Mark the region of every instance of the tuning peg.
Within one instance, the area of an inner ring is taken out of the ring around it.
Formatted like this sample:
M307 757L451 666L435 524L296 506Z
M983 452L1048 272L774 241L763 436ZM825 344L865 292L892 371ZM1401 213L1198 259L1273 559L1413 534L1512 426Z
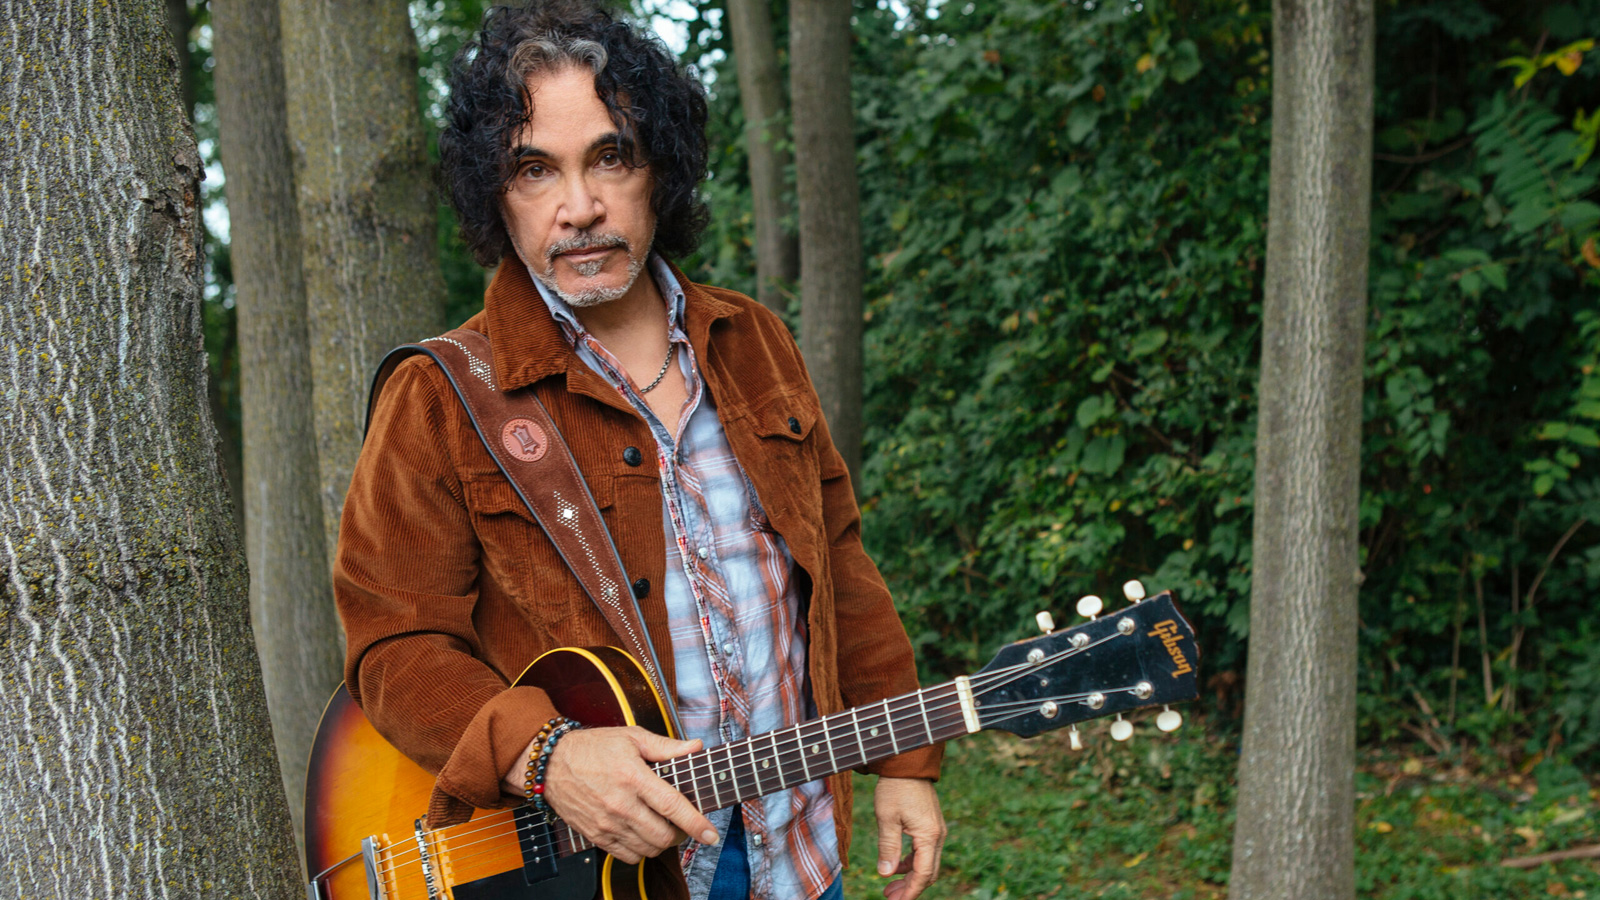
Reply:
M1079 615L1094 620L1104 608L1104 602L1097 595L1086 595L1077 601L1076 608Z
M1172 732L1178 729L1182 723L1182 715L1177 711L1171 710L1170 707L1164 707L1163 712L1158 715L1156 719L1157 728L1164 732Z
M1115 740L1119 742L1128 740L1133 735L1133 723L1125 719L1119 713L1110 727L1110 736Z
M1122 590L1126 599L1133 603L1138 603L1145 599L1146 595L1145 589L1141 582L1137 580L1130 580L1124 584Z
M1036 622L1042 633L1047 635L1053 632L1055 625L1053 617L1049 611L1040 611L1036 616Z
M1068 734L1070 749L1074 751L1080 751L1084 749L1081 735L1076 726L1074 724L1070 729Z

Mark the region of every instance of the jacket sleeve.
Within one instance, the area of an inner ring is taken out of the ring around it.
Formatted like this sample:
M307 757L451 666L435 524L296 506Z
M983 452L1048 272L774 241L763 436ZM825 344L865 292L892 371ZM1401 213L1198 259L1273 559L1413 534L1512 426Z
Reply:
M473 809L504 806L499 777L514 764L543 722L556 713L544 691L530 687L508 688L506 679L474 655L481 649L473 619L480 552L446 437L446 424L457 400L433 361L421 356L400 364L379 398L344 504L333 578L335 597L347 633L346 684L376 729L400 751L438 777L428 813L434 828L467 819Z
M821 485L823 519L833 591L840 690L846 706L858 706L919 689L912 647L884 580L862 545L859 509L847 467L833 440L807 373L806 388L819 409L811 437L815 442ZM944 751L942 742L870 763L864 770L878 776L938 779ZM805 368L796 351L797 365Z

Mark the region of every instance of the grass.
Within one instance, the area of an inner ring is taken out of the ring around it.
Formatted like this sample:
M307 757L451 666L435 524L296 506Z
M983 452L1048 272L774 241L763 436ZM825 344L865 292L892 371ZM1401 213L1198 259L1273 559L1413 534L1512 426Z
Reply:
M1146 722L1126 745L1109 741L1101 727L1086 730L1087 750L1073 754L1060 732L1025 741L1003 733L983 733L949 745L940 792L950 830L940 879L923 896L927 898L1169 898L1173 900L1225 899L1231 857L1236 739L1189 722L1177 736L1160 735ZM1357 776L1357 896L1385 900L1461 900L1562 897L1600 899L1600 860L1571 860L1524 871L1498 865L1507 858L1600 843L1600 793L1595 782L1569 766L1545 762L1522 773L1493 764L1456 764L1381 750L1363 751ZM845 895L853 900L879 897L884 881L875 874L876 848L870 777L856 776L857 804Z

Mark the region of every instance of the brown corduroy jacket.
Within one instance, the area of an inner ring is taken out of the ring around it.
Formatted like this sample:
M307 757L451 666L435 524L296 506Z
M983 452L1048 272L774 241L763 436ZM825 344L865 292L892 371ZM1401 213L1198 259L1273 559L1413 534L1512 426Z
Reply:
M381 394L345 501L334 577L336 598L348 635L347 686L374 725L394 746L438 776L429 819L435 826L465 819L472 809L506 805L499 781L554 710L542 689L508 686L535 657L552 648L616 643L606 623L485 450L440 369L421 355L401 364ZM793 339L777 317L742 294L691 284L679 274L686 293L686 329L732 448L775 528L787 542L808 592L809 680L816 708L823 715L917 689L911 648L882 579L862 548L852 487ZM464 325L491 338L493 382L500 391L532 390L544 402L572 450L632 579L669 688L674 683L663 591L666 547L653 437L636 410L574 354L522 265L503 262L487 293L484 310ZM936 746L883 760L868 769L877 775L937 778L943 748ZM851 808L849 775L830 778L841 850L848 851Z

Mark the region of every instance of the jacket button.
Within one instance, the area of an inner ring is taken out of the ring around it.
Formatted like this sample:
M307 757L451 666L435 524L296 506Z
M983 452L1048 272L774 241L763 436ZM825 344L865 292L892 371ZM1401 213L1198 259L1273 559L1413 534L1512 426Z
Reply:
M623 452L623 460L627 465L636 467L642 464L642 456L641 452L637 447L629 446Z
M797 418L791 416L788 420L788 426L790 431L797 435L801 433L801 426Z
M635 581L632 586L633 593L637 599L642 599L648 595L651 586L649 580L645 578L640 578Z

